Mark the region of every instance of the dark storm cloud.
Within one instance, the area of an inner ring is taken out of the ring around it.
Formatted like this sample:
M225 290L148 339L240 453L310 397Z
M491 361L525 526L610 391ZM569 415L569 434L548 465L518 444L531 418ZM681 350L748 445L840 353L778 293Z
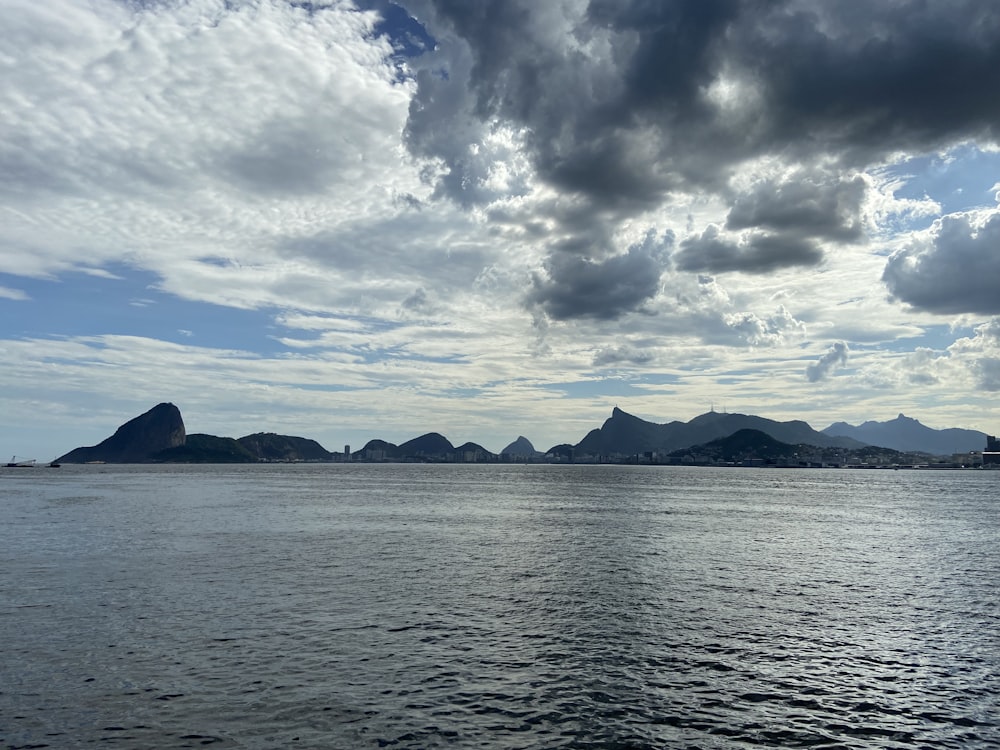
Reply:
M595 0L587 7L590 24L637 35L635 46L625 66L627 83L624 100L633 108L661 111L665 105L681 114L697 106L701 88L711 81L716 65L716 41L737 18L740 10L740 0L704 0L700 2L621 2L617 0Z
M1000 58L1000 6L990 0L915 0L893 3L775 3L756 25L743 18L734 55L749 75L762 82L767 111L761 146L770 149L788 144L798 151L820 148L864 163L895 150L920 150L979 136L997 140L1000 99L989 94Z
M404 0L438 42L438 49L414 60L416 87L406 129L406 142L415 155L437 159L442 169L428 176L442 195L468 207L500 197L489 181L492 154L482 144L499 125L517 133L537 177L581 209L574 214L551 216L564 234L588 236L598 221L609 238L621 224L684 190L712 194L731 204L726 227L744 234L740 244L703 234L690 240L675 259L682 270L767 272L790 266L813 266L821 261L820 241L851 242L863 239L861 208L865 187L860 178L844 176L901 152L928 152L967 140L996 141L1000 128L1000 97L992 95L1000 62L1000 5L990 0L902 0L890 3L831 3L818 0L662 0L594 0L575 17L574 6L521 0ZM589 287L581 280L605 261L582 252L575 258L550 258L551 280L537 283L532 293L554 316L606 315L634 309L630 304L591 307L594 298L571 301L563 295ZM761 182L745 194L735 194L730 179L752 160L762 158L800 170L779 182Z
M842 241L856 241L863 236L861 209L867 186L865 180L859 176L848 179L817 174L795 176L783 181L765 181L758 183L749 191L735 198L727 218L726 228L736 230L759 227L774 231L791 233L802 236Z
M990 315L1000 315L1000 213L995 213L979 225L969 213L946 216L936 223L929 240L911 245L890 257L884 270L883 280L893 297L916 308L930 312L947 314L974 313Z
M658 250L648 244L634 246L625 254L598 261L572 254L558 252L550 256L546 268L547 276L536 275L527 298L528 305L541 307L549 317L559 320L578 318L614 319L628 312L636 311L658 291L662 265Z
M847 364L849 351L847 345L843 342L837 342L815 363L807 366L806 371L807 379L811 382L816 382L825 378L836 368Z
M440 187L463 203L475 194L478 174L466 148L471 123L505 122L524 130L535 167L543 178L564 192L585 196L606 206L635 210L654 205L668 189L681 185L684 171L667 152L678 147L678 136L695 124L699 86L711 76L710 42L733 14L733 2L682 3L592 6L590 16L572 20L574 27L569 29L553 7L533 2L451 2L410 2L415 9L426 7L443 49L454 34L447 60L427 60L430 66L417 75L418 87L407 128L408 143L420 154L442 157L448 167ZM447 122L437 115L448 113Z
M795 266L813 266L822 262L822 253L812 240L783 235L754 234L737 242L723 237L715 226L710 226L701 235L689 238L680 243L680 249L674 256L675 265L682 271L720 273L737 271L745 273L761 274Z
M657 201L664 191L683 184L717 185L730 168L749 157L772 153L811 159L821 152L863 163L901 149L933 147L976 136L996 136L1000 115L1000 97L989 96L1000 62L1000 5L986 0L881 3L751 2L719 0L696 2L593 2L583 18L565 20L548 4L501 0L476 2L429 0L410 4L433 11L431 23L462 39L464 64L453 77L419 77L414 113L467 99L469 114L483 122L506 121L527 128L532 155L542 176L564 190L604 200L622 200L642 205ZM706 95L714 81L739 81L751 115L735 115ZM415 115L409 125L411 135L422 144L433 123ZM439 152L447 160L452 147Z

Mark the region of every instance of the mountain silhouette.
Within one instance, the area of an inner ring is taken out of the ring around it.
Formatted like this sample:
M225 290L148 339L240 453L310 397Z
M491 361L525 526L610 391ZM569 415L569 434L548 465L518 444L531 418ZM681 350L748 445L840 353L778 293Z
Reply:
M333 455L314 440L294 436L280 435L273 433L257 433L237 439L237 442L259 461L330 461Z
M822 431L826 435L852 438L868 444L880 446L903 452L918 452L936 455L947 455L983 450L986 444L986 434L978 431L956 428L937 430L927 427L915 419L907 417L901 413L895 419L883 422L867 421L860 425L854 426L844 422L834 423Z
M676 421L664 424L648 422L615 407L610 418L599 428L591 431L575 448L576 457L588 455L597 456L631 455L651 451L667 453L728 436L745 429L757 430L783 443L794 445L805 444L821 447L857 448L865 444L850 438L826 435L811 428L806 422L798 420L782 422L755 416L731 413L707 412L687 422Z
M525 436L520 436L515 440L500 451L500 455L505 455L521 457L534 457L542 454L534 448L533 444Z
M736 461L748 459L781 459L793 457L802 447L778 441L767 433L755 429L745 428L725 437L716 439L703 444L677 450L669 454L674 457L682 457L690 453L705 456L717 461Z
M757 416L710 411L687 422L675 421L663 424L650 422L615 408L601 427L590 431L579 443L554 445L547 453L560 460L624 459L646 453L668 454L695 446L703 447L737 434L756 445L757 451L766 451L770 441L793 447L839 448L855 452L869 446L901 452L946 455L984 449L987 435L978 431L957 429L933 430L901 414L892 422L867 422L857 427L838 422L820 433L799 419L781 422ZM171 403L163 403L124 424L110 437L95 446L77 448L55 460L67 463L104 462L110 463L183 462L332 461L336 457L312 439L269 433L256 433L237 439L201 434L187 435L179 409ZM472 441L456 447L441 434L432 431L398 445L376 438L351 455L354 460L454 461L497 461L500 457ZM520 436L501 452L509 457L542 457L527 438ZM735 448L725 445L712 447L713 451Z
M399 445L397 450L400 457L426 457L446 455L455 451L454 445L439 433L431 432L412 439Z
M145 413L128 421L117 429L114 434L95 446L79 447L56 459L60 463L82 463L95 462L118 463L140 463L154 460L152 456L160 451L184 445L186 437L185 426L179 409L173 403L160 403Z
M153 461L165 463L255 463L260 460L235 439L204 434L194 433L187 436L184 444L159 451L150 457Z

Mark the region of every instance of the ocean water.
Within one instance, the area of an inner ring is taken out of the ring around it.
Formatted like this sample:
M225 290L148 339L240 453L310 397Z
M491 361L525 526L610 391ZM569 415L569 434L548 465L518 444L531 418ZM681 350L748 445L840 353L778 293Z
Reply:
M1000 472L860 471L578 466L359 465L76 467L0 470L0 748L102 748L1000 748Z

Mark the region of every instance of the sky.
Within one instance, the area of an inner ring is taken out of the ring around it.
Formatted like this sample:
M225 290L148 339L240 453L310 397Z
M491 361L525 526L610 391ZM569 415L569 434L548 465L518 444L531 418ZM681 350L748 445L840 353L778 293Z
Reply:
M0 453L44 459L105 439L123 422L166 400L180 407L188 431L235 437L262 431L311 437L333 451L379 438L399 443L431 430L496 451L523 434L540 449L580 440L618 408L653 422L690 419L712 409L808 422L815 428L907 415L931 426L1000 431L1000 3L989 0L699 0L496 0L316 0L0 0Z

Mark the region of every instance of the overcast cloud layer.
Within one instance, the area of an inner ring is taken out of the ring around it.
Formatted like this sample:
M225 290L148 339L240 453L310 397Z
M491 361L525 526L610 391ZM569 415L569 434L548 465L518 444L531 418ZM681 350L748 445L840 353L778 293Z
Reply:
M814 424L889 418L902 411L935 427L966 426L996 433L1000 364L1000 95L1000 7L990 0L864 3L793 2L461 1L286 2L6 0L0 7L0 305L4 320L0 447L61 453L165 399L179 404L192 430L234 435L261 429L307 434L331 448L376 437L400 441L431 429L496 450L523 433L541 447L578 440L616 405L653 421L690 418L711 406Z

